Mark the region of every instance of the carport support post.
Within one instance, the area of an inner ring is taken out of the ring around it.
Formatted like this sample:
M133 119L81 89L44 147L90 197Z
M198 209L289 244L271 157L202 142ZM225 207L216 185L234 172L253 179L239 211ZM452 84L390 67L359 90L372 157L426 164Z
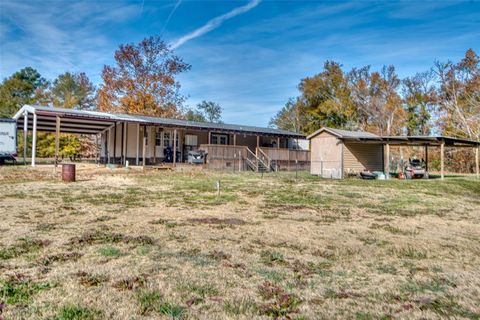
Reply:
M441 148L440 153L441 153L440 157L441 155L441 180L444 180L444 145L445 145L444 141L442 141L440 146Z
M476 176L478 180L480 177L480 164L479 166L480 158L480 146L477 146L475 150L475 156L476 172Z
M113 149L113 163L116 163L116 153L117 137L117 123L115 122L114 130Z
M158 129L159 128L155 127L151 130L153 130L152 136L152 140L153 156L153 163L156 164L156 154L157 152L156 137Z
M55 167L56 169L58 165L59 151L59 143L60 129L61 121L59 116L56 116L56 123L55 142Z
M390 145L387 143L385 146L385 178L388 179L389 179L390 165L389 167L390 151Z
M137 122L136 139L136 164L138 167L139 163L139 140L140 124L138 123Z
M428 145L425 145L425 170L428 174Z
M143 169L145 169L146 161L146 147L147 131L145 125L143 128L143 136L142 153L142 163Z
M177 146L177 129L174 129L173 144L173 164L174 168L176 166Z
M37 128L37 117L36 113L33 113L33 128L32 149L32 153L31 166L34 167L35 167L36 149Z
M127 132L126 127L127 129L127 124L126 122L122 122L122 134L121 138L122 142L121 153L121 164L125 165L126 163L126 146Z
M28 127L28 114L26 111L24 114L24 150L23 157L24 165L26 165L27 150L28 146L27 145Z
M109 145L111 134L111 128L109 128L106 133L106 140L105 149L106 151L105 156L107 159L107 163L110 164L110 154Z

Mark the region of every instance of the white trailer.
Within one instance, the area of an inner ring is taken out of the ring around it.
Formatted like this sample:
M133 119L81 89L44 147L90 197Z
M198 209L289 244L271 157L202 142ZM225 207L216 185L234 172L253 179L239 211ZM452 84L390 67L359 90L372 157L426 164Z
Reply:
M16 127L17 125L16 120L7 118L0 118L0 164L4 164L5 160L10 160L15 161L15 157L17 156L17 132Z

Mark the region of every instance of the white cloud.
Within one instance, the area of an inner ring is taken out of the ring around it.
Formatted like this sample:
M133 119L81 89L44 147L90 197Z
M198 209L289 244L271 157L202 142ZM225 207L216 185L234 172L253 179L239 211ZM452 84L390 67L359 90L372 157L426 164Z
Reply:
M181 37L171 44L171 48L175 49L179 47L189 41L193 39L201 36L219 27L223 22L241 14L245 13L256 7L262 0L251 0L250 2L243 6L238 7L222 15L216 17L210 20L203 26Z

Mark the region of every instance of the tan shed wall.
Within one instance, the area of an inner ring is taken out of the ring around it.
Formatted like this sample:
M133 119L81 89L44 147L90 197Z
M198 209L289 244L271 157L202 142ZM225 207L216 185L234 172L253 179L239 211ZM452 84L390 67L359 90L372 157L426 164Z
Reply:
M322 175L322 169L325 177L326 173L330 174L333 171L337 172L341 172L342 148L342 142L336 137L332 135L327 132L323 132L311 139L311 174Z
M375 144L355 143L346 142L344 152L344 171L346 172L357 173L365 170L376 171L383 171L383 145L379 144Z

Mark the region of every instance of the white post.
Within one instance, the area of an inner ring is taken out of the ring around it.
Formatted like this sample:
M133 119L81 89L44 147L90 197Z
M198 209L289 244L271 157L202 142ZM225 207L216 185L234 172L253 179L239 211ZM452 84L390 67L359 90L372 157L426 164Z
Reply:
M124 155L123 160L124 158L124 163L125 165L127 160L128 154L127 150L128 144L128 124L129 123L125 122L123 124L124 133L123 148Z
M106 155L107 157L107 163L110 164L110 153L109 149L111 148L111 144L110 142L112 134L111 133L111 128L109 128L108 131L108 133L106 137L107 141Z
M138 122L137 124L136 141L136 164L138 167L139 163L139 138L140 126Z
M174 129L173 144L173 165L175 168L176 164L176 156L177 140L177 129Z
M476 146L478 147L475 150L475 166L476 176L478 180L480 177L480 166L479 161L480 163L480 146Z
M36 144L37 128L37 117L36 113L33 113L33 130L32 149L32 159L31 166L34 167L35 167L36 148Z
M24 115L24 156L23 154L24 165L26 165L27 150L28 148L27 144L28 128L28 112L25 112Z
M389 179L391 177L389 176L390 170L390 145L387 143L385 146L386 151L385 158L385 179Z
M55 143L55 167L56 169L58 165L59 153L59 147L60 131L61 121L59 116L56 116L56 124Z
M441 158L441 180L444 180L444 148L445 144L444 141L442 141L440 147L441 145L441 156L440 154Z

